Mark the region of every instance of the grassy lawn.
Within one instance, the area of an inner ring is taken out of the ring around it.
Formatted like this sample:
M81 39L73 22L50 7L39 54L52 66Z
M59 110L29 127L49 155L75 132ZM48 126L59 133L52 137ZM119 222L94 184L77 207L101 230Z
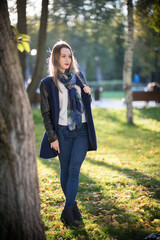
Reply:
M60 187L59 176L59 165L58 158L46 160L38 159L38 169L40 189L41 205L41 213L45 225L47 240L52 239L91 240L89 239L100 240L138 240L149 235L150 233L160 231L160 117L160 108L148 109L134 109L134 118L135 126L130 126L126 125L125 116L125 110L93 109L93 113L98 141L98 150L95 152L88 152L85 161L82 166L81 170L79 190L77 197L78 203L84 219L84 224L80 227L76 229L64 226L60 220L60 215L64 205L64 197ZM39 109L34 109L33 112L35 124L35 128L37 151L38 155L44 129Z
M101 97L104 98L115 99L119 99L124 98L124 91L104 91L101 93Z
M100 94L100 98L117 99L121 99L125 97L124 91L102 91ZM94 99L94 93L92 90L92 96Z

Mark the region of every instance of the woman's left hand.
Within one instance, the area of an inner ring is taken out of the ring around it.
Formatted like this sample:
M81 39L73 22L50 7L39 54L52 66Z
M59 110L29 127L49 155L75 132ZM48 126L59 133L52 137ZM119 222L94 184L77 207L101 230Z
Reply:
M83 89L84 91L84 92L90 95L91 94L91 90L90 87L86 86L85 85Z

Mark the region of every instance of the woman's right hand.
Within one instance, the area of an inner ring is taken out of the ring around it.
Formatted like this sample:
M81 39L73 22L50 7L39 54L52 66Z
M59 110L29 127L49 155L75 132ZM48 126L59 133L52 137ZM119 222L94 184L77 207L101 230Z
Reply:
M59 153L60 153L59 142L57 139L56 141L55 141L51 143L50 142L50 147L57 151Z
M91 95L91 91L90 86L89 88L86 84L83 89L85 93L86 93L90 95Z

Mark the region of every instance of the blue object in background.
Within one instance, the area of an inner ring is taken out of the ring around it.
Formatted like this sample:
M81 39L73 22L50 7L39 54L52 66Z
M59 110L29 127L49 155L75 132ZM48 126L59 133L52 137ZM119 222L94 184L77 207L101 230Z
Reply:
M139 83L140 79L139 75L138 74L134 74L134 80L133 78L134 83Z

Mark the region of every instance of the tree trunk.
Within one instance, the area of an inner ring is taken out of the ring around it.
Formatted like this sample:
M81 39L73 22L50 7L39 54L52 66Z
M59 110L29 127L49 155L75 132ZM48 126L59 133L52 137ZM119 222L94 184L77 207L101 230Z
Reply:
M36 94L36 89L38 88L42 75L43 71L44 59L46 36L47 28L48 10L48 0L42 0L42 10L40 23L40 27L38 41L37 51L37 55L35 67L31 82L29 86L27 91L28 91L29 98L31 103L34 103Z
M17 0L17 11L18 17L17 28L20 33L27 34L27 30L26 17L26 0ZM24 50L23 52L19 52L20 64L21 64L24 80L25 80L26 63L26 53Z
M24 83L16 46L14 34L11 31L6 0L1 0L0 3L0 94L1 98L0 111L0 240L45 240L44 226L40 214L40 205L38 179L37 175L36 152L34 134L34 129L31 109Z
M127 0L128 16L128 28L127 41L124 60L123 73L123 86L125 91L125 95L127 111L127 123L132 124L133 124L133 117L132 98L132 71L133 53L133 7L132 0Z

